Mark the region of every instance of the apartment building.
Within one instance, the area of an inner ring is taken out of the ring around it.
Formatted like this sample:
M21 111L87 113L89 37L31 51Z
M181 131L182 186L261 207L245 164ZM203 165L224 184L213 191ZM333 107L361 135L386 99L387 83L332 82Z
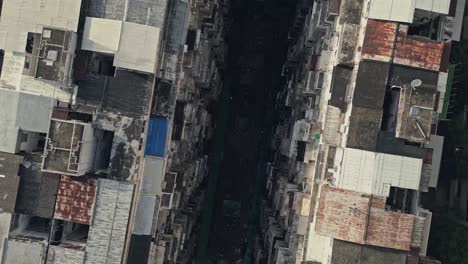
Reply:
M382 1L378 0L360 1L299 1L295 20L291 30L288 58L283 71L289 81L278 97L276 108L280 110L280 120L276 130L273 147L275 154L267 169L267 197L261 221L263 234L257 241L257 263L441 263L426 256L427 244L431 222L431 212L421 207L419 194L437 186L443 142L443 137L437 135L437 124L446 114L448 100L444 100L450 93L450 71L454 69L449 63L451 43L460 39L465 1Z
M190 257L191 237L203 196L198 189L206 174L208 157L204 147L212 132L210 105L218 97L224 56L224 16L227 6L221 1L203 1L69 0L40 1L30 0L6 0L1 3L0 28L0 121L2 129L0 140L0 191L3 198L0 204L0 259L4 263L179 263Z

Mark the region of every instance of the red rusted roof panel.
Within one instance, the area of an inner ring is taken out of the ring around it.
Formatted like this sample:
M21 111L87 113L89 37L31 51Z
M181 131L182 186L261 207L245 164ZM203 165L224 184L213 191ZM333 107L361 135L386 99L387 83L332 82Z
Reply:
M90 224L93 210L96 193L96 184L91 180L74 180L70 177L66 176L62 176L61 179L57 196L55 214L54 218L88 225Z
M396 34L397 27L397 23L391 22L381 21L369 19L367 23L366 31L362 51L362 56L364 59L368 59L386 62L390 62L391 60L394 45Z
M443 54L444 47L444 43L440 42L422 39L411 38L404 35L397 36L397 40L394 58L395 63L409 66L419 68L435 71L439 71L441 65Z

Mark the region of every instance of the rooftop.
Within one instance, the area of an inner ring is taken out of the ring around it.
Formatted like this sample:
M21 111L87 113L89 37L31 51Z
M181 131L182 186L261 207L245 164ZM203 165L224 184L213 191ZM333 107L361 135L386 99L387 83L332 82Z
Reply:
M403 138L415 142L424 143L428 143L430 138L431 128L436 100L437 89L436 86L423 84L417 87L413 87L410 85L404 85L401 90L399 104L396 128L396 137Z
M362 50L362 59L368 59L375 60L385 62L390 62L393 55L393 51L398 25L397 23L392 22L370 19L367 21L367 25Z
M69 74L71 70L75 49L77 37L74 32L48 28L44 28L40 37L40 42L35 45L32 58L31 65L36 65L34 77L40 79L62 83L67 85L72 82L69 79Z
M14 213L15 206L18 188L19 184L19 180L18 173L20 164L23 160L22 156L1 152L0 153L0 197L3 197L0 200L0 212Z
M357 263L362 264L374 264L378 263L383 264L407 264L406 259L406 254L400 251L364 245L357 244L339 240L333 240L333 249L332 253L331 264L353 264Z
M400 25L396 42L394 58L394 63L419 68L436 71L439 71L447 68L447 66L442 65L443 61L443 57L447 57L450 55L445 52L444 46L444 42L434 41L427 39L408 36L407 33L408 27L405 25Z
M330 104L341 109L345 113L347 106L347 98L346 98L352 75L352 69L346 67L340 66L336 66L334 69L333 80L332 84L331 93Z
M382 110L378 110L369 108L365 108L354 106L351 113L349 124L348 134L346 146L348 147L366 150L374 151L377 146L377 142L378 134L380 130L382 118Z
M79 178L79 180L75 180L67 176L62 176L61 178L57 196L54 218L82 224L90 225L93 212L96 193L97 188L93 180Z
M337 184L340 188L383 196L389 196L390 186L410 189L414 190L418 190L421 176L422 163L422 159L413 158L394 155L361 150L349 148L345 148L344 152L343 161L341 172L337 180Z
M371 196L362 193L335 188L326 186L322 186L317 215L316 230L319 234L337 239L364 245L371 245L388 248L409 251L413 235L413 227L415 220L415 215L404 214L395 212L387 212L380 208L375 208L371 206Z
M92 160L95 154L95 140L93 135L94 130L89 123L82 123L76 120L70 121L55 119L51 119L50 124L50 128L46 140L46 145L44 152L42 169L47 172L60 173L68 175L79 176L93 168Z
M11 153L17 153L17 147L19 128L23 130L45 133L48 131L49 116L52 109L53 100L47 97L0 89L0 127L3 127L0 131L0 151Z
M99 179L97 192L95 209L92 223L90 228L86 250L86 259L91 263L120 263L122 258L127 230L128 220L132 199L134 186L131 184L105 179Z
M30 162L30 166L22 166L17 201L15 211L18 213L33 216L37 216L45 218L52 218L54 213L54 208L57 192L59 185L60 177L59 175L42 172L41 168L42 158L38 155L29 155L25 157L25 164Z
M357 73L355 88L353 98L353 106L376 109L378 110L382 109L384 101L386 85L389 73L390 64L374 61L362 61L359 65L358 75Z
M413 21L415 9L419 9L431 12L444 14L448 14L450 5L450 0L389 0L391 1L383 0L375 0L371 2L369 14L369 18L384 20L403 22L408 23L412 23Z

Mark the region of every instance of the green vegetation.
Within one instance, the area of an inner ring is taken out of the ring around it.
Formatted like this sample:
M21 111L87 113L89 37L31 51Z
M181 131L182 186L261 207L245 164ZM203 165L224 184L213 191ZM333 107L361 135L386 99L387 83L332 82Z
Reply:
M468 90L464 87L468 87L468 41L464 41L455 45L452 50L451 63L449 70L447 93L444 103L443 113L440 115L440 119L451 119L448 122L440 126L445 139L444 150L440 173L437 193L432 193L424 197L424 205L433 212L431 231L429 242L428 255L433 256L441 260L445 264L468 264L468 226L467 222L463 222L463 217L458 209L458 201L455 199L454 209L449 206L450 187L450 182L455 179L468 179L468 129L465 128L464 119L464 113L465 105L468 105Z

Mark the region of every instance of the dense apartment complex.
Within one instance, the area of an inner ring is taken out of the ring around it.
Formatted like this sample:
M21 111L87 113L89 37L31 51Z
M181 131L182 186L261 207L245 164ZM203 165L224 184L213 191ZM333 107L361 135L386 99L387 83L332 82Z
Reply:
M0 259L2 263L74 263L179 263L191 258L191 237L203 195L198 189L207 172L207 154L203 147L211 136L212 127L210 105L218 97L224 54L223 24L226 6L222 1L148 0L5 0L0 2L0 197Z
M290 44L287 62L283 71L288 80L286 87L278 96L276 108L280 113L273 146L275 154L268 166L267 194L261 219L262 233L257 240L257 263L319 263L323 264L364 263L441 263L426 256L427 245L431 223L431 212L421 207L419 194L437 186L444 137L436 135L438 120L446 118L453 67L449 62L451 43L460 40L465 4L465 0L332 0L324 1L302 0L298 4L296 18L290 32Z

